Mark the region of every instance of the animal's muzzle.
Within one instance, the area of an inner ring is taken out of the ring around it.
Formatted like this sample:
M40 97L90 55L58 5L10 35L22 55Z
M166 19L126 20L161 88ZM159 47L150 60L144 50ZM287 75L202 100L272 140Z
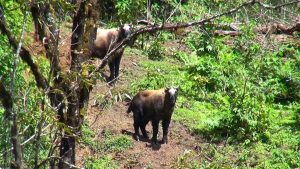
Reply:
M171 94L169 99L171 104L175 104L176 102L176 96L172 95Z

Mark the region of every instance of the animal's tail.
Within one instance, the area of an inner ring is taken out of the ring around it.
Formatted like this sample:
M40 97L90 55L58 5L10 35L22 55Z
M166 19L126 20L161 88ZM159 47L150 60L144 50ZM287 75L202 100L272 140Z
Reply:
M127 96L128 102L127 101L126 106L128 106L127 113L130 113L132 110L132 97L128 96L130 95L125 94L126 98Z
M130 113L132 110L132 105L130 101L127 105L129 105L127 111L127 113Z

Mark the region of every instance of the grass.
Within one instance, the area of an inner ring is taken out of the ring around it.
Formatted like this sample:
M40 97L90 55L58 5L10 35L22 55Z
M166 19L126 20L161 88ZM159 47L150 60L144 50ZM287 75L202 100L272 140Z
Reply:
M85 161L85 165L87 169L117 169L118 167L113 161L111 157L109 156L104 156L100 158L89 158L89 159Z
M110 136L105 139L103 143L102 141L98 146L98 149L106 153L112 152L116 152L123 151L131 147L133 143L131 138L129 136L125 135L120 135L116 136Z
M130 148L133 144L132 140L129 136L125 135L113 135L109 130L105 130L103 134L104 138L100 140L95 139L96 135L94 131L92 130L85 124L82 128L82 135L84 135L84 137L82 137L82 142L85 146L89 146L96 154L92 157L86 157L85 160L85 167L89 169L100 169L105 168L112 169L119 168L118 166L113 160L110 155L110 153L114 153L124 151Z
M105 132L104 135L105 136L103 140L96 140L94 139L95 135L94 131L91 130L88 126L84 125L83 129L82 127L82 132L84 136L85 137L82 137L83 144L87 145L88 146L93 149L102 154L107 154L111 152L114 152L123 151L131 147L133 143L131 138L129 136L125 135L114 135L112 134L108 131Z
M226 98L217 95L215 98L224 103L220 106L210 99L198 101L184 94L184 85L189 85L184 77L186 74L184 66L176 58L168 57L164 57L164 59L159 61L148 60L142 61L141 66L147 73L147 75L137 79L129 88L131 93L148 88L156 89L170 85L178 85L182 87L183 93L179 93L179 97L177 103L177 107L173 116L173 120L180 122L190 129L194 133L203 136L206 134L211 134L207 143L201 144L201 153L190 153L182 154L173 165L176 168L267 168L295 168L299 167L300 156L298 152L300 143L299 122L299 103L284 105L276 104L268 105L267 114L270 124L264 134L255 141L246 140L241 142L233 142L230 144L224 144L224 142L230 143L230 140L234 140L235 137L215 135L217 133L211 133L215 127L220 126L221 120L229 115L229 106ZM221 140L221 143L213 143L214 140Z

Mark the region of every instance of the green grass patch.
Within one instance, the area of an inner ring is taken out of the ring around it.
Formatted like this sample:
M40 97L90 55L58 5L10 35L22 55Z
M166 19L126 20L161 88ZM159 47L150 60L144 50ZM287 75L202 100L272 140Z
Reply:
M115 163L110 156L104 156L100 158L89 158L85 163L85 167L88 169L117 169L119 168Z
M103 141L95 140L94 139L95 135L96 135L94 131L93 131L86 125L85 124L82 128L82 133L84 137L82 137L82 140L84 144L89 146L100 153L106 154L112 152L119 151L123 151L129 148L133 145L132 139L129 136L125 135L112 135L109 130L104 132L104 137Z
M125 135L121 135L117 136L110 136L104 140L104 142L99 143L97 147L97 149L101 151L106 153L118 151L123 151L129 148L133 145L132 139L129 136Z
M95 141L94 143L93 139L96 135L96 134L93 130L92 131L89 127L85 122L84 126L83 124L81 129L82 135L82 137L81 137L83 144L87 145L92 147L95 146Z

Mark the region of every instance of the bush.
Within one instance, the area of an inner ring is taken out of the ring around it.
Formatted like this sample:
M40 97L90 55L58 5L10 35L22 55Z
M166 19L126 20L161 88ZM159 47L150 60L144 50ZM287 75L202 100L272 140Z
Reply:
M150 46L146 51L146 53L149 59L152 60L158 60L158 61L163 59L165 54L165 49L162 44L163 44L164 40L163 36L161 35L157 35L157 36L150 45Z

